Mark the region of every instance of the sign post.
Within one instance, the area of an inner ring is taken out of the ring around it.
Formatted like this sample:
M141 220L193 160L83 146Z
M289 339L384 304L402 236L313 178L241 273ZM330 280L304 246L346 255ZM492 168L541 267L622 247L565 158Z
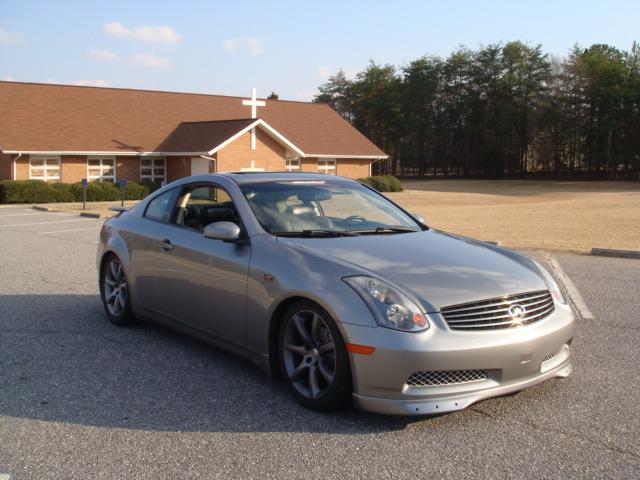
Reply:
M81 184L83 188L83 210L86 210L86 198L88 181L85 177L81 180Z
M121 188L121 206L124 207L125 192L127 184L127 180L123 178L119 180L119 184Z

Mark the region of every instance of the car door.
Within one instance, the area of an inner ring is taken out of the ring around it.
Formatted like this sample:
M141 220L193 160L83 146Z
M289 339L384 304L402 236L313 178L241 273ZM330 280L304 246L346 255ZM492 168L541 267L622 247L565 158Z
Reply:
M234 243L205 238L202 231L207 224L217 221L232 221L242 226L233 202L227 192L217 184L188 184L180 194L167 236L159 241L158 248L162 251L161 260L156 267L157 277L157 293L164 315L174 320L238 345L245 345L245 303L247 276L251 249L247 241Z
M132 223L127 231L122 234L126 240L131 256L132 271L136 274L132 277L134 279L132 299L136 305L151 311L161 313L161 307L158 300L157 289L157 269L163 258L163 252L159 247L159 242L166 237L167 231L172 229L169 224L172 212L175 206L180 189L176 188L157 195L148 204L140 222Z

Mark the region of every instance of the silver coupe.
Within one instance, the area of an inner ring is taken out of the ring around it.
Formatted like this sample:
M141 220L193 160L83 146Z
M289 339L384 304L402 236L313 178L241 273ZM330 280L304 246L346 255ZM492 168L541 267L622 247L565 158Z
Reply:
M333 410L353 402L360 409L387 414L420 415L459 410L486 398L507 394L555 377L566 377L571 373L570 346L574 332L574 314L553 278L540 264L516 252L428 227L419 216L410 214L378 192L353 180L328 175L296 173L232 173L196 176L175 181L103 224L97 255L100 291L107 318L116 325L126 325L138 318L157 321L244 356L272 376L281 376L295 398L310 409Z

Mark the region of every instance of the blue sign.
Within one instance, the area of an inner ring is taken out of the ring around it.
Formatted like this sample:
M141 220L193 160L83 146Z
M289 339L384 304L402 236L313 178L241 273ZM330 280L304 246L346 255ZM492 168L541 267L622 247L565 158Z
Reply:
M127 180L123 178L124 179L120 179L119 182L120 187L125 188L126 188L127 184Z
M86 187L88 184L88 180L86 178L82 178L84 179L81 179L81 183L83 187Z

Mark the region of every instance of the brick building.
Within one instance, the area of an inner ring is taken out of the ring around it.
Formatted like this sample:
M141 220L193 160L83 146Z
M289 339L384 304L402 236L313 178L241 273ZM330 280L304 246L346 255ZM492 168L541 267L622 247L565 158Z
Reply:
M74 183L82 179L112 181L123 178L133 181L170 181L193 174L228 171L263 171L322 172L356 178L370 175L371 163L387 157L382 151L326 105L302 102L256 99L254 89L251 100L236 97L125 89L86 87L0 81L0 179L38 179L55 182Z

